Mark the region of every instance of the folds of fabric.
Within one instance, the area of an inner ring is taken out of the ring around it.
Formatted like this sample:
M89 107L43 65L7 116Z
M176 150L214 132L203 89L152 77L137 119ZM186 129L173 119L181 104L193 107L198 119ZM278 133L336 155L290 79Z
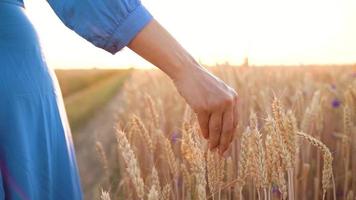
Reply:
M48 68L43 57L36 33L26 16L22 0L0 0L0 199L23 200L78 200L82 199L82 194L72 140L58 84L53 72ZM96 46L114 54L128 44L150 21L152 17L139 0L48 0L48 2L65 25Z
M152 16L141 3L140 0L85 0L87 1L79 0L47 0L55 12L63 22L65 25L96 46L101 48L113 54L117 52L127 45L137 34L140 31L149 23L152 18Z
M15 4L0 2L0 169L1 173L0 188L0 199L20 200L55 200L69 199L78 200L82 199L80 183L70 131L66 129L67 123L65 115L61 115L64 111L61 101L61 96L52 72L47 66L43 57L35 31L25 15L23 8Z

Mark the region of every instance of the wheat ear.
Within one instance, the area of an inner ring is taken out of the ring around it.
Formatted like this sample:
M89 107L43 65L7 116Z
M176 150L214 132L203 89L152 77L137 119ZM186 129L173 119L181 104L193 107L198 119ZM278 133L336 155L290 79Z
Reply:
M145 126L141 120L137 116L133 116L132 120L134 124L138 129L140 134L143 138L148 147L149 151L150 151L150 155L153 155L154 150L154 146L151 138L148 131L147 130Z
M322 181L323 195L323 199L325 199L326 192L330 185L331 181L330 181L333 174L332 169L332 162L333 158L331 153L327 146L320 141L313 137L309 135L302 132L298 132L298 136L306 140L319 149L323 154L323 158L324 162L322 174Z
M152 185L150 190L149 191L148 196L147 194L147 199L150 200L158 200L159 198L159 191L158 193L157 189L155 185Z
M111 200L109 192L102 190L101 189L101 193L100 200Z
M105 177L108 178L109 178L109 172L108 161L103 147L101 142L97 141L96 144L96 150L99 155L100 161L103 167L105 173Z
M128 173L136 191L137 195L139 199L143 199L144 197L144 182L141 176L141 171L136 157L132 149L130 144L127 139L124 132L120 130L116 130L116 137L118 145L118 150L124 159Z
M163 132L160 136L164 152L165 157L167 161L172 175L173 175L174 179L178 178L179 174L178 162L177 161L172 148L171 143L167 137L163 135Z

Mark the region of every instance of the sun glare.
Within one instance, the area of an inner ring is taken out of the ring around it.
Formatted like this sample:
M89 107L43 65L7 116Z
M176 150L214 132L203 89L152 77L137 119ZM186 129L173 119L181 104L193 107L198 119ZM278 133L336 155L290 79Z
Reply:
M257 65L270 64L352 63L356 62L356 11L356 2L352 0L252 0L245 1L237 0L223 0L219 1L203 0L143 0L143 3L160 22L198 59L203 63L208 64L227 62L240 65L245 57L249 57L250 62ZM53 66L58 67L130 67L134 66L147 67L152 66L130 51L126 49L114 56L96 48L66 28L59 21L46 2L27 0L26 5L27 11L39 33L48 63Z

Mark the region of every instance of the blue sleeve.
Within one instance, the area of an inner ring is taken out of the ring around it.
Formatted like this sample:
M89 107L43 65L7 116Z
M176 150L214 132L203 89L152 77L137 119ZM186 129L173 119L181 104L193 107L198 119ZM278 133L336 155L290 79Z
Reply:
M113 54L117 52L127 45L136 35L143 28L151 21L152 16L141 3L140 0L48 0L48 2L52 8L66 26L96 46L101 48Z

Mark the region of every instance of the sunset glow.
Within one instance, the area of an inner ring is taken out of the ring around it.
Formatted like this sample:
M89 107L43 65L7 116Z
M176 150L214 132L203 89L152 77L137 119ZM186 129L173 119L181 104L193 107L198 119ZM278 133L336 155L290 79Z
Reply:
M356 63L356 1L352 0L247 0L223 0L219 1L203 0L143 0L143 4L149 9L156 19L162 23L195 58L206 64L220 63L227 61L233 64L241 64L244 57L248 56L251 63L259 65L266 64L314 64L337 63ZM38 31L47 61L53 67L139 67L145 67L152 66L127 49L123 50L114 56L102 50L95 47L64 26L45 1L25 0L27 12Z

